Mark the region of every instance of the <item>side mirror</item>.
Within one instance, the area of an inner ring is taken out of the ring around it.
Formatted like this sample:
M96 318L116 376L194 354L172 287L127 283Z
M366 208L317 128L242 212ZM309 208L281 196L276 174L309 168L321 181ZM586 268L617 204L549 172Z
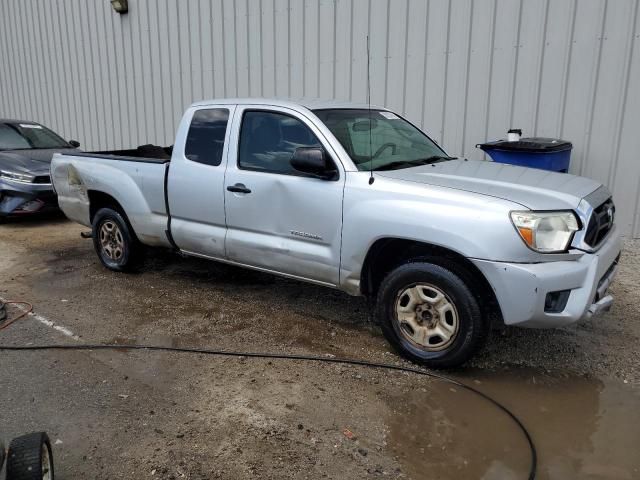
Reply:
M290 163L294 169L312 176L326 180L330 180L334 179L337 173L334 166L323 148L315 147L298 147L294 152L292 157Z
M80 142L79 142L75 140L69 140L68 142L70 146L74 147L72 148L76 148L80 147Z

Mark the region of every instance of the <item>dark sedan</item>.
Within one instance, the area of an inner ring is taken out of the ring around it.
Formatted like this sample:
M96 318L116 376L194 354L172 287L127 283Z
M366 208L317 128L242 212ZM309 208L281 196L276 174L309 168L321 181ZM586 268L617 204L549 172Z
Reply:
M66 141L54 132L36 122L4 119L0 119L0 217L29 215L58 210L57 197L52 188L50 176L50 164L53 154L59 152L73 153L81 145L75 140Z

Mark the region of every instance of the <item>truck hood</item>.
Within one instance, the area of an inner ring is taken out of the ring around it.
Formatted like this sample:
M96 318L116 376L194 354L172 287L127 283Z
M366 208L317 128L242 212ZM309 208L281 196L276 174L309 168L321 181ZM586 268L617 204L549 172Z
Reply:
M496 163L489 161L453 160L410 168L376 172L376 174L393 179L456 189L496 197L520 204L532 210L546 210L573 209L577 207L581 199L599 188L602 184L587 178L568 174Z
M0 151L0 169L20 173L40 175L41 174L48 174L52 157L54 153L63 153L72 154L80 150L75 149L27 149L23 150L6 150Z

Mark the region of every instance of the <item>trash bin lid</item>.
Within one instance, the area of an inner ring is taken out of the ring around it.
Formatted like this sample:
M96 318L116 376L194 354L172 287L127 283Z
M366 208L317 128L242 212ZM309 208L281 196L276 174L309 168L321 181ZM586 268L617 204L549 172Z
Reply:
M540 153L550 152L563 151L572 149L572 143L568 141L559 139L540 137L529 137L514 141L500 140L477 145L477 147L483 150L498 150L528 152L542 152Z

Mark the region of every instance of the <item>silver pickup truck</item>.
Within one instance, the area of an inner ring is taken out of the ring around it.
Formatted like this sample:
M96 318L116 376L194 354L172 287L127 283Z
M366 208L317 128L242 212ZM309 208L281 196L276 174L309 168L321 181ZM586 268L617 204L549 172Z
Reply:
M101 262L109 269L123 272L139 262L142 245L171 248L186 254L260 270L340 289L352 295L365 295L375 302L376 318L389 342L409 359L434 367L455 367L470 358L484 343L493 321L532 327L559 327L608 309L613 301L607 290L615 274L621 246L614 221L615 209L608 188L588 178L489 162L450 158L435 142L408 121L385 109L332 101L287 101L267 99L228 99L194 103L183 116L173 148L148 148L144 157L135 150L114 155L78 153L73 155L55 154L50 172L61 208L69 218L92 228L94 245Z

